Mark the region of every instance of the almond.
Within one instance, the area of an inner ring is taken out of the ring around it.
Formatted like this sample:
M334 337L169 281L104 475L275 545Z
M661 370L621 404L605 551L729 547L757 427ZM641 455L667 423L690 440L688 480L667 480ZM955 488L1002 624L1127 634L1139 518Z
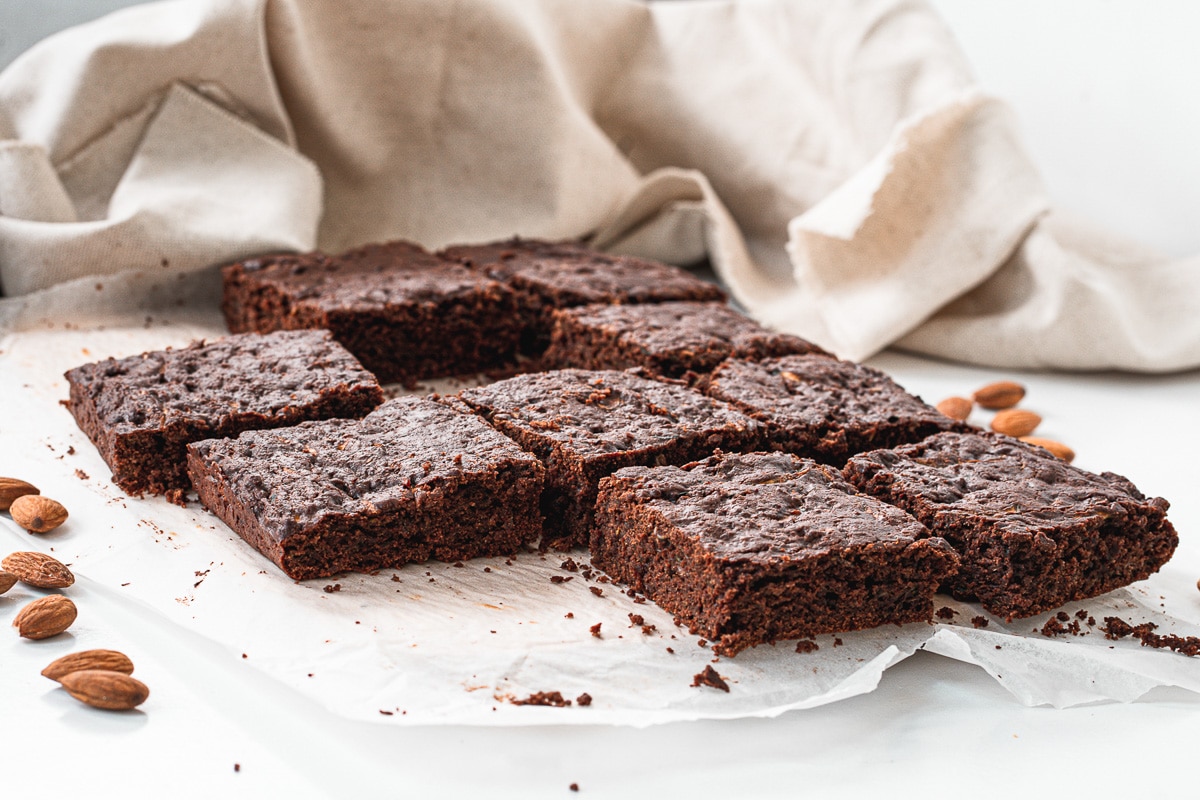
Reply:
M1000 381L986 385L975 392L973 396L975 402L985 409L994 410L1011 408L1021 401L1025 395L1025 388L1021 385L1011 381Z
M6 511L17 498L28 495L36 495L40 493L38 488L27 482L14 478L0 477L0 511Z
M10 573L4 571L0 571L0 594L6 593L18 580L16 576Z
M77 608L69 598L61 595L50 595L33 601L22 608L13 621L13 626L17 628L20 637L37 640L48 638L59 634L67 630L77 617Z
M87 669L67 674L61 679L61 684L73 697L90 706L108 710L129 710L145 702L149 695L149 689L141 682L119 671L96 669Z
M66 521L68 513L64 506L56 501L42 496L30 494L22 496L13 501L10 508L10 513L14 521L23 528L34 533L45 533L56 528Z
M134 669L132 661L121 652L107 649L93 649L66 655L50 663L41 673L44 677L60 682L66 676L74 672L97 669L130 675Z
M1069 463L1073 461L1075 457L1075 452L1067 446L1059 442L1041 437L1028 436L1020 437L1022 441L1045 449L1057 457Z
M64 564L50 556L35 551L22 551L13 553L3 559L0 564L4 571L16 576L22 582L38 588L66 588L74 583L74 576Z
M1014 437L1020 437L1030 435L1038 426L1043 419L1034 412L1023 409L1005 409L996 413L991 422L991 429L996 432Z
M946 416L954 420L965 421L969 416L973 408L973 404L971 400L962 397L954 396L943 400L936 405L937 410Z

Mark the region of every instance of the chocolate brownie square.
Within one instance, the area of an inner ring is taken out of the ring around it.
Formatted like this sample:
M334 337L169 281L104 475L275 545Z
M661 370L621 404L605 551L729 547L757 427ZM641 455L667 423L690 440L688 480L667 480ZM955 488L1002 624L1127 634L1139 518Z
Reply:
M542 506L546 521L546 543L562 546L587 543L598 479L624 466L685 463L712 454L715 450L738 451L753 449L761 442L761 425L725 404L680 385L655 381L622 371L561 370L523 375L482 387L466 389L450 401L464 404L545 463L547 470Z
M796 354L827 354L815 344L795 336L770 331L724 303L673 301L655 304L623 305L596 304L554 311L550 345L542 361L548 367L576 367L588 369L618 369L642 367L653 373L677 379L688 373L707 373L730 357L754 360Z
M919 440L940 431L968 429L967 425L951 419L906 391L883 373L870 367L815 354L780 357L759 362L733 358L716 369L703 383L703 390L711 396L727 401L766 424L772 447L839 466L850 454Z
M209 342L197 341L183 349L169 349L86 364L64 374L70 386L69 409L111 469L114 482L129 494L178 492L188 487L185 444L207 438L233 436L245 430L286 426L313 419L363 416L384 400L375 377L324 330L235 335Z
M538 505L544 471L540 462L477 418L426 398L404 397L387 402L361 420L326 420L281 429L246 433L237 438L197 442L188 447L188 468L202 502L236 532L296 580L328 576L344 571L370 571L433 558L454 561L480 556L511 554L541 533Z
M506 242L453 246L440 253L510 286L518 293L527 327L523 345L525 353L540 354L548 344L554 309L591 304L635 304L685 300L696 301L725 301L725 294L718 286L700 279L683 269L648 259L608 254L589 249L577 243L514 239Z
M423 378L479 372L513 361L523 324L517 314L516 296L510 288L462 265L430 254L416 244L399 241L362 247L334 256L317 253L271 256L230 265L223 269L224 290L222 308L231 331L326 328L383 381L411 385Z
M1148 499L1124 477L1111 473L1094 474L1072 466L1039 447L994 434L948 433L937 434L919 443L856 455L845 466L845 476L863 491L906 510L958 549L963 566L948 587L957 598L978 599L989 612L1010 618L1027 616L1101 594L1149 576L1171 557L1179 538L1165 515L1169 503L1160 498Z
M591 543L592 563L681 618L693 633L710 640L716 653L726 656L765 642L932 619L935 589L956 569L957 558L950 546L905 512L857 492L834 468L784 453L721 454L683 466L625 468L601 480Z

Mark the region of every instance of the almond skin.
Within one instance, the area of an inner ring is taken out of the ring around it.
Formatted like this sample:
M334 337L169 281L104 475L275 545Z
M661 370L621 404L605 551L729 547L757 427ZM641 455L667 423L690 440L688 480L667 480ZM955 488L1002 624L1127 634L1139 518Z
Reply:
M973 398L976 403L985 409L996 410L1011 408L1021 401L1025 395L1025 388L1021 385L1011 381L999 381L987 385L974 392Z
M145 702L149 695L149 689L141 682L121 672L107 670L92 669L78 671L65 675L60 682L73 697L88 705L105 710L129 710Z
M20 551L6 556L0 563L3 570L15 576L22 582L38 588L52 589L68 587L74 583L74 576L64 564L50 556L35 551Z
M41 673L44 677L61 682L64 677L72 673L84 670L104 670L129 675L135 670L131 660L121 652L107 649L93 649L66 655L50 663Z
M14 521L23 528L33 533L46 533L56 528L65 522L68 516L66 508L56 501L39 495L25 495L14 500L10 507L10 513Z
M77 617L77 608L69 598L61 595L50 595L33 601L22 608L12 622L21 637L36 640L46 639L66 631Z
M936 405L937 410L944 415L949 418L960 421L965 421L970 415L973 409L973 404L971 400L962 397L954 396L943 400Z
M13 478L0 477L0 511L7 511L15 500L23 496L40 494L39 489L28 482Z
M1075 452L1067 446L1057 441L1040 437L1028 436L1020 437L1021 441L1041 447L1062 460L1071 463L1075 457Z
M997 412L991 423L991 429L995 432L1018 438L1032 433L1042 421L1040 415L1024 409L1006 409Z
M15 585L18 580L16 576L4 571L0 571L0 594L4 594Z

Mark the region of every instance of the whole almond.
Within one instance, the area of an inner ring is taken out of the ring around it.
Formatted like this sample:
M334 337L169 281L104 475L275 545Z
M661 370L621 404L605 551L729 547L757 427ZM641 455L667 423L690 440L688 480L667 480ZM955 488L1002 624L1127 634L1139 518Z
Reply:
M12 622L21 637L36 640L45 639L59 634L67 630L77 617L77 608L69 598L61 595L49 595L33 601L22 608Z
M1038 446L1049 451L1053 455L1069 463L1073 461L1075 457L1075 452L1067 446L1057 441L1040 437L1028 436L1020 437L1021 441Z
M121 652L107 649L93 649L66 655L50 663L41 673L44 677L60 682L66 675L84 670L103 670L131 675L134 670L134 666L131 660Z
M952 396L943 400L936 405L937 410L947 417L955 420L964 421L969 417L973 407L972 401L966 398L956 396Z
M1025 388L1021 385L1011 381L999 381L987 385L974 392L973 397L974 401L982 407L991 410L1007 409L1016 405L1025 395Z
M13 587L18 580L16 576L4 571L0 571L0 594L3 594Z
M0 477L0 511L6 511L17 498L28 495L36 495L40 493L38 488L27 482L14 478Z
M1038 426L1043 419L1034 412L1023 409L1005 409L996 413L991 422L991 429L996 432L1014 437L1020 437L1030 435Z
M65 588L73 584L75 579L70 570L57 559L39 552L29 551L19 551L6 556L0 563L3 570L15 576L22 582L38 588Z
M10 513L14 521L23 528L34 533L45 533L56 528L66 521L68 513L65 507L56 501L40 495L25 495L14 500L10 507Z
M149 695L149 689L141 682L119 671L96 669L87 669L67 674L61 680L61 684L73 697L90 706L108 710L129 710L145 702Z

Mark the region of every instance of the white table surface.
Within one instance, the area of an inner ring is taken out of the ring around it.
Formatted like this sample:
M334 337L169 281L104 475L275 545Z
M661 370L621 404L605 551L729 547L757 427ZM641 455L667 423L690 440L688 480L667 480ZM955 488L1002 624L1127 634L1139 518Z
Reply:
M70 591L92 622L77 640L52 645L0 636L0 760L9 790L34 790L51 776L56 795L159 796L167 786L171 796L435 796L568 797L571 782L589 797L619 797L658 790L696 796L852 796L877 791L912 797L936 787L963 786L979 797L1057 789L1112 797L1143 788L1147 772L1165 775L1191 760L1200 695L1164 687L1131 704L1108 703L1062 710L1024 707L980 669L921 652L886 672L876 692L827 706L767 719L670 724L640 730L618 727L471 728L462 726L406 728L343 720L268 678L231 653L147 613L109 604L84 579ZM1196 470L1186 454L1200 450L1200 431L1186 422L1200 405L1200 374L1152 377L1005 373L887 354L873 361L929 400L967 391L999 377L1015 378L1030 387L1025 405L1046 417L1040 432L1073 445L1081 467L1122 471L1146 491L1172 500L1171 518L1181 532L1181 547L1172 561L1146 584L1163 597L1168 613L1200 623L1200 496L1195 487ZM150 700L136 713L111 714L82 707L37 673L61 651L111 645L139 655L137 673L153 688ZM23 536L4 518L0 549L16 549ZM16 606L0 597L0 616L11 617Z

